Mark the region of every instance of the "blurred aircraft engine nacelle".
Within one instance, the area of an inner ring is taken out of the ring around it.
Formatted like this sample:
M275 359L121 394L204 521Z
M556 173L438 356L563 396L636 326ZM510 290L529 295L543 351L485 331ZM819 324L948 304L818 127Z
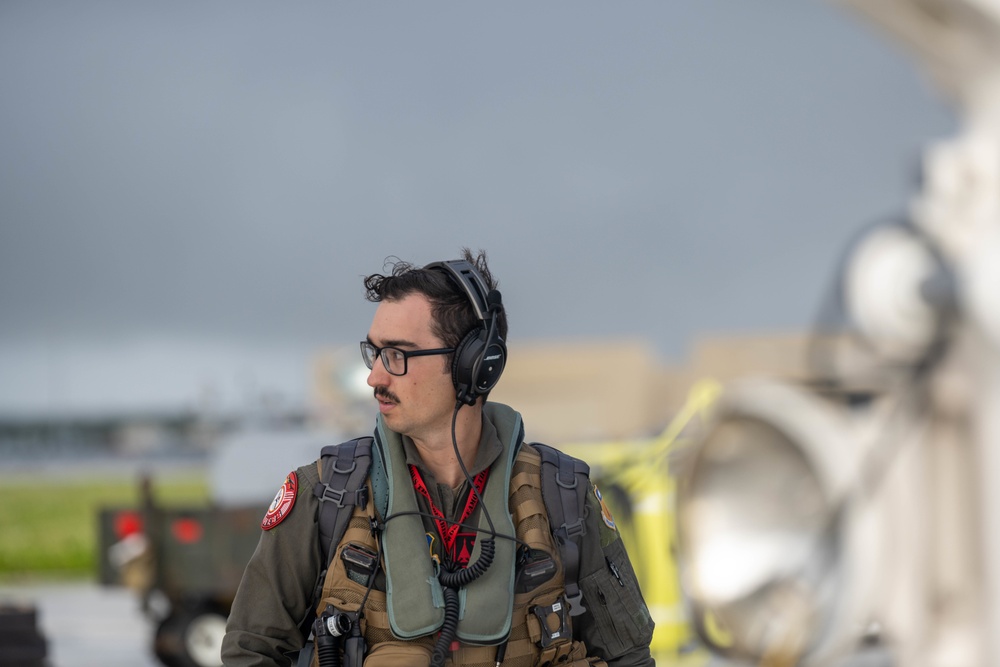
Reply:
M956 108L962 123L958 136L926 150L923 185L903 221L875 227L852 248L838 278L839 307L854 355L832 344L822 355L824 372L810 385L747 379L725 388L704 434L683 464L677 497L678 567L699 635L709 647L726 656L763 665L826 665L875 644L901 667L988 667L1000 663L1000 0L844 0L905 44Z
M728 387L715 405L713 419L680 481L677 520L680 574L698 634L713 647L730 657L777 664L795 664L803 654L820 659L859 635L855 619L864 618L872 571L855 565L869 560L876 532L873 514L864 512L852 494L863 454L846 415L803 391L771 381L748 381Z

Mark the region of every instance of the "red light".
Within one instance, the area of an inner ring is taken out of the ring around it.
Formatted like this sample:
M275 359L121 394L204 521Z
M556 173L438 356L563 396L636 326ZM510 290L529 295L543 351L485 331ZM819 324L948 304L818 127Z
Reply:
M203 528L200 522L191 518L181 518L174 521L172 525L172 532L175 538L182 544L190 544L199 541L203 535Z
M143 532L143 520L140 513L133 511L124 511L115 515L113 522L113 527L115 534L119 540L123 539L131 535Z

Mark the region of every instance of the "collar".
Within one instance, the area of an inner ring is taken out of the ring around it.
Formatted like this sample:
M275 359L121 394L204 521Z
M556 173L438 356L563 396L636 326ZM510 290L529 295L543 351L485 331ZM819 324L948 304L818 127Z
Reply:
M503 446L495 426L484 411L482 418L482 430L476 456L472 466L469 470L470 475L474 476L493 465L499 458L503 452ZM406 463L417 467L421 474L427 481L428 485L436 482L433 475L426 467L412 439L407 436L402 436L401 440Z

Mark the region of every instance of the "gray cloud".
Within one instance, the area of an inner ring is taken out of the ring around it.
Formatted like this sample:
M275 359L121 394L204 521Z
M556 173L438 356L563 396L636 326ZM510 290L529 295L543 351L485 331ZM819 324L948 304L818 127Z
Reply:
M695 3L303 4L284 8L268 3L5 3L0 10L0 349L0 410L114 404L136 396L126 385L144 382L143 403L191 398L207 380L225 384L248 371L293 393L289 377L317 346L362 338L373 310L361 297L359 276L379 269L388 254L422 262L453 254L463 244L489 250L511 312L513 338L630 334L649 337L667 355L679 357L697 332L807 327L846 240L875 217L904 210L925 142L951 133L955 121L907 60L852 17L820 3L709 1ZM209 369L195 358L223 358L233 358Z

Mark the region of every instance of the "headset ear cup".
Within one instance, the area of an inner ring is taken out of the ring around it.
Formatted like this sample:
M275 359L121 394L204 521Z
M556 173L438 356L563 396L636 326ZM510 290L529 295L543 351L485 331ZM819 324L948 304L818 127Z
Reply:
M499 380L505 366L507 350L504 341L497 337L485 344L486 348L479 359L474 378L477 394L485 394L492 390Z
M477 328L470 331L462 340L457 347L454 355L452 367L452 377L458 400L470 405L474 403L477 396L475 375L478 363L482 356L487 333L485 329Z

